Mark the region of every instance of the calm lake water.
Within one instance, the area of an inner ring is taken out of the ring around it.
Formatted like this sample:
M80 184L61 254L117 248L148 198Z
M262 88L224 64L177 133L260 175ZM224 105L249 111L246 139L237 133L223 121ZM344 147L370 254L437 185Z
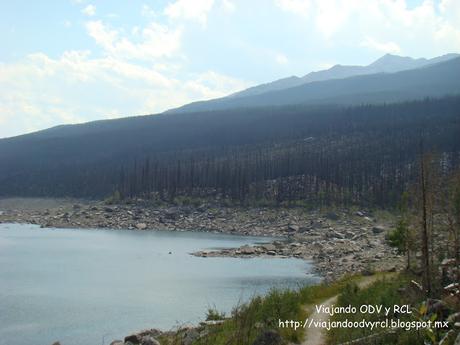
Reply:
M191 232L100 230L41 229L33 225L0 224L0 345L49 345L58 339L62 345L92 345L107 344L132 332L147 328L170 329L177 326L202 320L208 307L215 307L221 311L229 312L232 307L254 295L267 292L271 287L294 287L318 282L319 278L309 273L311 266L304 261L293 259L269 259L201 258L190 256L190 252L208 248L233 247L267 240L258 238Z

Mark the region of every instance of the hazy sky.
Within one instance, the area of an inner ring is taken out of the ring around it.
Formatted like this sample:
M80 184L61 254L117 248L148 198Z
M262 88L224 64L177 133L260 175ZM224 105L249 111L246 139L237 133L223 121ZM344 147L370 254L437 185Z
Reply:
M337 64L367 64L386 53L417 57L429 57L460 51L460 0L175 0L165 1L19 0L12 1L0 0L0 137L7 137L61 124L159 112L192 101L218 97L257 84L292 75L301 75Z

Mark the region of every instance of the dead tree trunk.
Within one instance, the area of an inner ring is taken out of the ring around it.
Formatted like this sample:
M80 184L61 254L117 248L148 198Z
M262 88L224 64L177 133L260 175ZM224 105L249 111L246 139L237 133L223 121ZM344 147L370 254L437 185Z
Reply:
M422 155L420 166L420 179L422 210L422 264L423 275L424 289L429 297L432 291L430 271L429 242L428 226L427 195L427 188L426 163L426 159Z

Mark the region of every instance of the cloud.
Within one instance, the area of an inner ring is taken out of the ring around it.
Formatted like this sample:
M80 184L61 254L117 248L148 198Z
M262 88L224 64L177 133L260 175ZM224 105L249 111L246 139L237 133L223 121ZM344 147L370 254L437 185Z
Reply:
M385 53L390 53L394 54L401 53L401 49L399 45L394 42L379 42L374 39L370 37L366 37L366 39L360 44L364 47Z
M311 4L312 0L275 0L275 2L276 6L277 6L284 11L288 12L305 17L307 17L310 13Z
M106 118L113 118L132 115L157 113L196 100L203 100L226 95L245 88L247 83L213 71L207 71L196 74L184 73L180 68L167 62L161 64L143 65L114 56L95 57L88 51L66 51L58 58L54 59L43 53L30 54L24 59L14 63L0 64L0 138L38 130L65 123L77 123Z
M94 5L90 4L83 9L82 8L82 13L88 16L94 16L96 13L96 7Z
M171 56L179 50L182 33L182 29L178 28L172 29L164 25L152 22L141 30L135 27L132 31L133 35L140 35L139 41L136 42L126 37L121 36L119 31L109 27L101 21L91 21L86 23L86 28L89 34L95 41L99 45L104 49L107 54L113 55L130 59L150 60L155 58Z
M222 0L221 3L221 5L225 12L229 13L233 13L234 12L236 7L233 1L229 0Z
M95 44L88 50L71 50L66 41L60 55L55 53L60 45L53 45L53 53L38 52L0 63L0 137L48 127L63 123L158 112L193 101L219 97L239 90L250 85L240 79L246 78L264 82L291 74L303 75L313 69L330 67L333 63L368 63L383 53L391 52L416 57L430 57L460 50L460 0L419 0L417 5L408 6L406 0L273 0L271 8L261 8L263 2L236 0L172 0L162 8L143 6L137 8L138 20L121 16L116 21L108 19L112 14L95 19L96 7L88 0L80 4L77 11L88 9L83 33L75 31L91 38ZM77 30L81 27L73 19L69 30ZM260 11L256 25L249 18ZM231 20L227 20L227 14L232 14Z
M175 2L168 5L165 9L164 14L171 19L182 19L194 21L198 22L204 25L206 24L209 11L212 9L214 2L213 0L196 0L192 1L188 0L176 0Z
M148 5L144 4L142 7L141 12L142 17L151 18L155 17L156 14L154 10Z
M284 12L295 14L306 30L313 31L321 35L329 44L346 42L350 48L354 45L362 46L379 51L398 53L403 51L407 54L411 53L411 48L416 44L419 51L422 42L427 51L431 51L430 55L460 49L460 2L456 0L441 0L437 2L430 0L424 0L416 6L408 7L406 0L381 0L377 1L359 0L273 0L275 6Z
M283 54L280 53L275 56L275 60L278 64L283 65L285 65L289 63L289 61L287 57Z
M97 44L97 53L86 50L65 50L60 57L54 58L42 52L33 53L18 61L0 65L0 137L9 136L38 130L64 123L76 123L105 118L112 118L132 115L156 113L194 101L220 97L240 90L248 86L248 83L212 70L197 72L187 70L184 65L188 62L182 49L183 23L174 19L183 19L205 23L207 14L212 6L212 1L204 1L191 7L189 2L178 1L167 7L164 16L174 20L160 22L154 12L147 5L142 8L142 14L151 20L145 25L138 24L128 30L113 26L102 20L90 20L85 23L86 34ZM95 14L95 7L90 5L83 10L89 16ZM232 2L228 1L228 8L224 11L229 12Z

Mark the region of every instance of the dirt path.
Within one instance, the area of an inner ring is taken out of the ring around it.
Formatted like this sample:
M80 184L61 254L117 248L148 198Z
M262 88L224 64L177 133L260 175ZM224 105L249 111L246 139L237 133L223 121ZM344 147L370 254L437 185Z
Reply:
M326 313L322 312L317 312L315 306L321 304L326 307L329 307L336 303L338 298L338 294L326 300L321 301L313 305L309 305L305 307L309 315L309 320L313 319L313 322L320 322L328 320L330 316ZM313 328L315 327L307 329L306 337L300 345L326 345L326 338L322 328ZM364 288L370 285L374 282L382 278L382 275L378 275L374 276L369 276L361 278L357 283L360 288ZM390 275L385 275L386 278Z

